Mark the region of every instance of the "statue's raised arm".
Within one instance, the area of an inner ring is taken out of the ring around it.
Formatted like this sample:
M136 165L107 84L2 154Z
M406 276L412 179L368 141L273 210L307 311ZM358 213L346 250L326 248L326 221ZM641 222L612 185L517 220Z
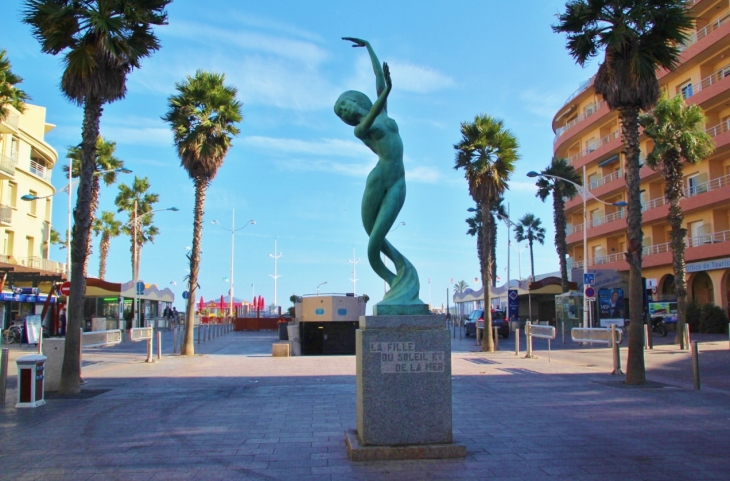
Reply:
M343 37L342 40L353 42L352 48L366 47L370 57L374 73L376 77L376 92L379 97L386 86L384 73L379 60L369 42L362 39L351 37ZM384 110L387 111L387 106L384 106Z

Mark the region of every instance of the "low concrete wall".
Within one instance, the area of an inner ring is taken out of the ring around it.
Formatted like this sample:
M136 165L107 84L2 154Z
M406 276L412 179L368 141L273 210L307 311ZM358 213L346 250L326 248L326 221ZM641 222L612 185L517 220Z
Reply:
M45 366L44 377L44 391L58 391L60 384L62 366L65 349L65 338L49 338L43 340L43 354L48 358Z
M234 321L235 331L241 331L252 330L256 331L263 330L274 330L278 331L278 318L257 318L236 318Z

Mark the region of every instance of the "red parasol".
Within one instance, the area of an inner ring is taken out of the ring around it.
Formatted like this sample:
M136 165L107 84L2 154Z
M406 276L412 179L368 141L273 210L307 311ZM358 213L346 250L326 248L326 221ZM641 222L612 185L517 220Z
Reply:
M220 309L222 312L225 308L224 309L225 304L224 297L225 296L221 295L220 300Z
M260 296L259 303L260 301L260 310L262 310L262 312L265 308L265 302L263 296Z
M204 308L205 303L204 302L203 296L201 295L199 302L199 311L203 312L202 311Z

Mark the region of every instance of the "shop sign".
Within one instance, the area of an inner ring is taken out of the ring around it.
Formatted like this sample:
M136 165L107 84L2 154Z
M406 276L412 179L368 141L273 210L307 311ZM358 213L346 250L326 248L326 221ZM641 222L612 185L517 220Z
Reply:
M710 270L714 270L730 268L730 258L726 258L722 259L719 259L700 262L692 263L686 265L686 272L691 273L705 271Z
M37 295L39 296L22 294L6 293L0 293L0 301L13 302L19 302L34 303L45 302L48 296L46 295ZM57 298L53 297L51 299L51 303L55 303Z

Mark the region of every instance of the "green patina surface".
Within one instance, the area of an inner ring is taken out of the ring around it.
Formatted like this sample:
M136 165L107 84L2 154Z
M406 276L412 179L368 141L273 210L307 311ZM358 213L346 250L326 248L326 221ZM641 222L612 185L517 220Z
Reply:
M391 286L381 302L374 306L374 311L381 315L415 315L428 313L428 306L419 299L420 285L416 269L386 238L405 202L406 188L403 160L403 146L396 122L387 115L387 99L392 87L389 69L386 63L381 65L368 41L347 37L343 39L353 42L353 47L365 47L369 53L376 79L377 101L373 104L365 94L357 91L347 91L338 98L334 108L336 114L347 124L355 127L353 134L378 156L378 163L368 176L361 206L362 222L369 237L368 246L368 260L374 271ZM386 267L380 253L391 259L396 269L395 273Z

